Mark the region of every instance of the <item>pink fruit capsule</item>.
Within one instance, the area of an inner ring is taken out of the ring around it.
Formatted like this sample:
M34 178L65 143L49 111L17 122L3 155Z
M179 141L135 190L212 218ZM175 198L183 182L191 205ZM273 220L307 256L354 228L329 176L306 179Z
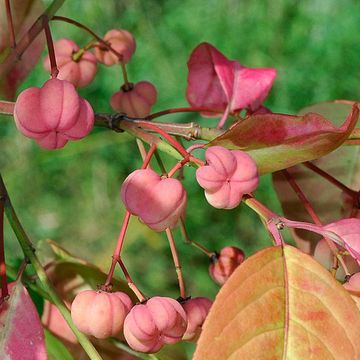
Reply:
M20 93L15 104L14 111L14 117L17 128L27 137L34 139L41 147L48 149L56 149L61 148L70 140L78 140L84 137L92 130L94 123L94 113L89 103L78 95L74 85L64 80L54 79L50 79L40 88L35 87L29 88Z
M119 334L123 328L124 321L132 306L132 302L128 295L122 292L118 292L110 293L102 291L86 290L79 293L75 298L71 306L71 312L72 320L80 331L88 335L101 339L111 336L115 336Z
M239 205L244 194L254 191L258 185L259 181L259 177L255 161L245 152L237 150L229 150L220 146L213 146L208 149L205 154L207 165L200 167L196 172L196 178L201 187L205 189L205 196L208 202L216 208L231 209Z
M173 344L181 340L187 326L187 319L186 314L182 306L176 300L165 297L153 297L144 304L135 305L131 310L125 320L124 327L124 336L130 347L137 351L148 353L153 353L158 351L166 344Z
M182 339L186 341L195 341L199 338L202 328L202 326L212 305L212 301L205 297L199 297L193 298L188 300L182 305L186 313L187 317L187 327Z
M76 43L69 39L61 39L54 43L55 54L57 65L59 72L57 78L61 80L66 80L72 83L76 87L83 87L88 85L93 79L96 73L97 67L96 57L90 51L84 51L82 55L75 59L73 55L81 49ZM51 71L51 66L48 54L43 63L46 70Z
M212 279L220 285L224 284L234 271L244 260L245 256L242 250L236 247L229 246L222 249L219 254L216 258L211 260L211 263L209 267L209 273Z
M343 284L344 288L348 291L355 302L356 302L357 306L359 309L360 311L360 272L357 272L350 277L348 281Z
M108 43L112 48L122 55L122 60L125 64L129 62L136 48L136 44L135 39L131 33L126 30L113 29L113 30L108 31L104 37L104 41ZM107 49L103 48L100 43L100 47L95 48L95 55L98 61L108 66L114 65L120 61L117 55Z
M180 217L185 211L187 199L185 190L182 184L179 180L171 178L162 178L151 169L139 169L130 174L125 180L121 188L121 197L128 211L134 215L138 216L142 221L152 229L156 231L163 231L167 228L172 227L176 224Z
M151 108L155 103L157 99L157 93L156 89L154 85L147 81L141 81L133 85L134 84L130 84L131 88L130 90L125 90L124 86L117 92L113 94L110 100L110 104L113 109L118 112L122 112L126 114L131 117L144 117L150 114Z

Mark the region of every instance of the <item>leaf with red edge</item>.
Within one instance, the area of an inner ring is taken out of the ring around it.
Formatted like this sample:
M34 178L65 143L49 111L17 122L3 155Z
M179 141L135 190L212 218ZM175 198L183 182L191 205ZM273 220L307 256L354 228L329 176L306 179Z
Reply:
M228 107L230 112L238 111L245 108L256 110L261 104L267 96L271 88L276 75L276 70L271 68L259 68L255 69L242 66L239 62L229 60L213 46L208 43L202 43L195 48L190 56L188 63L188 84L186 92L187 99L190 104L195 107L205 107L219 113L224 112ZM208 116L212 116L215 114L206 112L202 114Z
M44 48L45 42L45 38L43 34L39 34L21 57L21 59L13 64L0 79L0 97L10 100L14 99L16 91L18 87L37 63ZM11 2L11 7L16 41L20 39L42 13L43 7L40 0L15 0ZM8 28L4 0L0 4L0 63L3 63L3 61L11 51L9 39ZM0 68L6 65L0 65Z
M357 260L358 264L360 264L360 219L356 218L346 218L348 219L343 219L323 226L323 229L327 231L331 231L335 233L340 237L341 237L345 244L346 248L353 257Z
M301 165L287 169L295 180L311 203L317 214L324 223L329 223L343 217L347 217L351 214L356 217L356 212L360 217L360 211L356 211L352 199L338 188L319 175ZM356 146L342 146L329 154L318 159L312 162L317 166L334 177L347 186L353 189L360 189L360 147ZM312 221L299 199L282 174L280 172L273 175L274 185L283 209L285 216L291 219L308 222ZM300 115L310 112L316 112L331 120L334 125L340 126L346 116L351 110L354 102L340 101L317 103L300 111ZM320 238L312 233L296 229L291 231L298 247L302 250L308 253L313 254L315 246Z
M36 309L25 287L19 281L9 284L10 293L10 297L0 305L0 322L2 330L0 333L0 352L2 359L21 360L47 360L45 344L44 334L40 319Z
M309 256L290 246L267 248L248 258L233 274L220 290L206 320L192 360L279 359L310 359L314 360L333 359L350 359L355 360L360 358L360 313L347 291L319 264Z
M359 107L355 104L342 126L336 128L329 120L318 114L312 113L308 113L302 116L296 116L280 114L260 114L247 117L245 120L240 120L229 128L226 132L207 144L207 147L212 146L222 146L229 149L238 149L248 152L256 162L260 174L268 173L283 169L300 163L318 158L327 154L339 147L347 138L356 125L359 114Z

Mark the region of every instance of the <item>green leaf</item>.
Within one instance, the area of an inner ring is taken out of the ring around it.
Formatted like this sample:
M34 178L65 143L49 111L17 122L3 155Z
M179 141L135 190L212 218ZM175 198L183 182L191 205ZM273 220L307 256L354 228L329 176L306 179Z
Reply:
M336 127L322 115L310 112L300 116L295 116L280 114L262 114L250 116L244 120L239 121L229 128L226 132L207 144L208 147L217 145L225 147L229 149L238 149L248 152L256 162L259 170L260 174L270 173L279 170L307 161L313 160L321 157L331 152L340 146L348 137L354 128L357 122L359 114L359 108L355 103L342 126Z
M335 359L351 359L355 360L360 358L360 314L354 302L344 288L319 264L309 256L290 246L267 248L248 258L233 274L220 290L205 322L195 353L193 360L278 359L310 359L314 360Z
M48 360L74 360L74 359L70 353L61 341L53 335L49 331L45 329L45 340L48 358Z

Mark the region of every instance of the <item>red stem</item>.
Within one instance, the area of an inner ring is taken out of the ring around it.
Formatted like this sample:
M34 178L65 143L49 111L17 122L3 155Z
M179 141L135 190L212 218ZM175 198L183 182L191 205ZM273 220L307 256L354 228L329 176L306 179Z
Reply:
M156 132L165 138L184 158L188 158L189 154L184 147L175 140L167 133L166 132L155 125L145 121L137 121L137 123L136 124L143 128L151 129L152 130Z
M216 114L222 113L224 111L220 110L218 111L216 110L203 107L183 107L179 108L174 108L161 111L160 112L154 113L146 117L147 120L151 120L158 117L166 115L175 113L192 112L210 112Z
M132 214L128 211L127 210L122 224L116 247L113 254L112 262L105 284L105 286L109 286L111 283L113 276L116 264L118 262L124 241L125 236L129 222L131 215Z
M56 20L66 22L71 24L86 31L90 34L103 46L107 49L112 52L118 57L121 62L123 58L123 55L118 52L113 48L106 42L89 28L81 23L69 18L61 16L53 16L52 20Z
M38 35L44 28L45 24L51 19L53 15L61 6L65 0L54 0L50 6L46 10L34 23L31 27L23 36L17 43L16 47L6 58L3 62L0 67L0 78L7 74L13 66L15 62L20 60L22 55L27 49Z
M304 207L312 219L313 219L314 223L320 226L322 225L320 218L319 218L314 209L297 183L292 176L287 170L283 170L282 172L284 176L302 203Z
M146 156L143 161L143 163L141 167L141 169L146 169L148 166L153 155L156 150L156 145L154 144L152 144Z
M53 79L56 78L59 72L58 68L57 67L55 54L53 42L49 25L47 22L44 26L45 35L46 35L47 44L49 55L50 62L51 66L51 76Z
M8 289L6 275L5 251L4 244L4 200L2 197L0 200L0 265L1 287L1 301L9 294Z
M286 179L301 201L306 210L316 225L322 226L322 222L309 201L295 180L291 174L285 169L282 172ZM350 274L342 257L339 253L338 249L331 239L324 237L329 247L333 253L334 257L338 258L346 274Z
M144 302L146 299L146 298L143 294L138 288L133 281L123 262L120 257L117 260L127 281L129 287L134 293L136 295L140 302Z
M186 297L185 285L181 269L181 266L176 247L174 239L170 228L166 228L166 235L167 235L171 251L175 268L177 274L181 298L185 299Z
M355 199L359 199L359 194L355 191L351 189L341 182L325 171L321 169L312 163L310 162L304 162L303 165L316 173L340 189L350 196Z
M10 41L10 47L14 49L16 46L15 34L14 29L12 16L10 2L9 0L5 0L6 12L8 26Z

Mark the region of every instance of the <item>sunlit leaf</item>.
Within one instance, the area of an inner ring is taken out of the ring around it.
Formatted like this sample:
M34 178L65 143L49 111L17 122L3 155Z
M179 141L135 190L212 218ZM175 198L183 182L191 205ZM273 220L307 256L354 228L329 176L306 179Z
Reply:
M25 287L19 281L9 284L10 293L10 297L0 305L0 349L1 359L8 360L45 360L47 359L43 329L38 313Z
M329 223L339 219L350 215L353 207L352 199L339 189L317 174L303 166L295 166L288 170L307 197L323 223ZM317 166L330 174L347 186L355 190L360 188L360 147L356 146L342 146L329 154L318 159L312 162ZM275 188L285 214L289 218L309 222L311 219L305 209L301 204L297 196L280 172L273 175ZM337 102L323 102L306 108L300 111L300 115L310 112L316 112L331 120L334 125L339 126L347 115L351 110L352 104L348 102ZM314 249L319 237L311 233L300 230L294 230L292 233L297 244L302 250L308 253L313 253ZM356 216L355 212L352 216Z
M207 146L213 146L217 145L225 147L229 149L238 149L246 151L251 155L256 162L260 173L263 174L287 168L305 161L316 159L329 153L339 147L347 138L355 126L359 115L359 108L355 104L343 124L338 128L334 126L331 122L321 115L314 113L308 113L302 116L295 116L279 114L262 114L250 116L243 120L239 121L232 126L222 135L210 142Z
M360 314L354 302L342 286L320 265L309 256L290 246L267 248L257 253L244 262L233 274L221 289L206 320L193 360L278 359L350 359L357 360L360 356Z

